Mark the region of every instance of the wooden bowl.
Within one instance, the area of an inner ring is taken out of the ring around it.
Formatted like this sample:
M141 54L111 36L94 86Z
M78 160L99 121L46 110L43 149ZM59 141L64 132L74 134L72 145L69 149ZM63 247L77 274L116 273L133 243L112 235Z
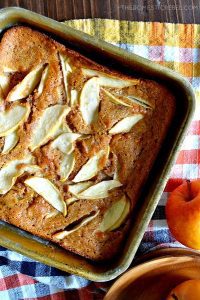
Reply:
M200 279L200 252L187 249L175 248L171 248L169 249L161 250L153 252L150 254L143 257L141 261L148 259L151 259L138 265L131 269L119 278L110 289L103 300L165 300L172 288L184 281L191 279Z

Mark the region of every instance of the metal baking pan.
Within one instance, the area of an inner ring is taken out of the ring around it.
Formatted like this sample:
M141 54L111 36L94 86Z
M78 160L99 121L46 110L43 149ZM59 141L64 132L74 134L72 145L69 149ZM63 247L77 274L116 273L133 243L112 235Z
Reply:
M81 53L97 62L103 62L107 66L117 69L124 73L152 79L165 83L173 92L176 97L176 112L170 128L155 163L154 164L149 177L142 190L141 199L138 199L138 203L136 213L134 212L131 229L119 257L112 263L101 264L95 263L67 251L54 244L36 237L9 224L2 222L0 224L0 245L14 250L30 257L45 264L55 267L64 271L82 276L91 280L101 282L110 280L115 278L125 271L130 265L134 257L141 240L159 200L168 178L172 166L176 158L177 153L192 117L194 109L195 98L191 86L188 81L178 74L169 69L133 54L127 52L98 39L71 28L63 24L30 11L19 8L5 8L0 11L0 29L2 33L8 27L18 24L23 24L31 27L48 34L70 48L77 50Z

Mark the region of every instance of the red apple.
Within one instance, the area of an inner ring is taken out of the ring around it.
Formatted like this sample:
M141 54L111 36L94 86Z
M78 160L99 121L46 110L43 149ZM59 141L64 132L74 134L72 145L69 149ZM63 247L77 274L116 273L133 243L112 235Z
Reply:
M170 230L176 239L182 244L191 248L199 250L200 248L200 180L191 181L187 180L173 191L168 199L166 206L166 216L168 225Z
M180 284L173 289L170 293L166 300L196 300L200 299L200 280L196 279L192 279L194 280L188 280Z

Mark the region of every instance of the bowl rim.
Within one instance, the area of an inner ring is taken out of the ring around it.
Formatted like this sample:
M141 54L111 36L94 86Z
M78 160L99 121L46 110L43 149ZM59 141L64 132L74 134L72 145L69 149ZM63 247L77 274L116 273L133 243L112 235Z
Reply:
M119 277L110 288L106 294L103 300L112 300L115 295L115 291L121 287L126 289L129 285L129 284L133 282L137 279L144 275L148 267L154 267L156 263L161 264L160 268L164 267L166 262L168 264L175 263L174 268L178 264L190 263L194 262L195 263L198 261L200 267L200 251L187 248L173 247L169 248L164 248L153 251L142 256L137 262L137 264L130 269ZM176 259L176 262L173 260Z

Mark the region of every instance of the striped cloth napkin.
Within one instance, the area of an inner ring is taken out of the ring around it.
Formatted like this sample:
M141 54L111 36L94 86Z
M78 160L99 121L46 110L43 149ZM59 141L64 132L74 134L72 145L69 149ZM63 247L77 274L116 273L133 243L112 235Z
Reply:
M184 142L176 163L171 171L171 176L166 187L159 204L147 229L137 254L140 255L148 251L162 247L173 246L179 245L170 234L166 224L164 208L168 195L175 187L181 183L184 178L193 179L200 178L200 171L199 167L200 159L200 113L200 43L199 39L200 33L200 25L172 24L133 22L110 20L74 20L65 22L70 26L100 38L108 42L118 46L128 51L139 55L166 66L179 72L186 76L192 84L196 95L197 105L195 116ZM78 299L85 300L102 299L107 289L111 283L98 283L90 282L86 279L64 273L56 269L47 266L9 250L0 247L0 299L8 300L23 299L52 299L56 300L63 299Z

